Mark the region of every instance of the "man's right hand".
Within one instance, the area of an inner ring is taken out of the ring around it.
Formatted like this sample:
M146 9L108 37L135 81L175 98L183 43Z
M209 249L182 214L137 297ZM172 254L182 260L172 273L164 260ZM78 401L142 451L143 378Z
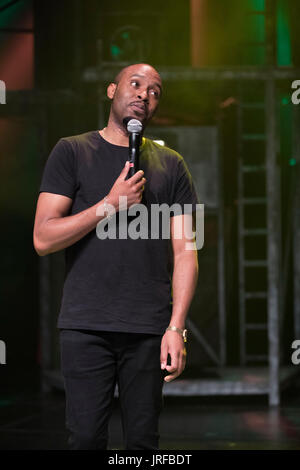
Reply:
M40 256L59 251L72 245L94 229L101 218L97 213L97 206L104 203L102 201L76 214L69 215L72 204L72 199L62 195L51 193L41 192L38 199L35 219L33 239L35 249ZM146 180L143 176L143 171L139 171L126 181L125 179L130 167L128 162L115 182L107 198L109 204L114 205L116 211L124 209L119 208L119 196L127 196L127 208L135 204L140 203L142 196L143 186Z
M119 176L116 180L109 193L107 197L107 202L115 207L116 211L122 210L130 207L135 204L140 203L142 199L142 194L146 180L143 176L144 174L143 170L137 171L133 176L126 180L126 177L130 168L130 163L127 161L124 167ZM119 199L120 196L127 196L127 207L121 207Z

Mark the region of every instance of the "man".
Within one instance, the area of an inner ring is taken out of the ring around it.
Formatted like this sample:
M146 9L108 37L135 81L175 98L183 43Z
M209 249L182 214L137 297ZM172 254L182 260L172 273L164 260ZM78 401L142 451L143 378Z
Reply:
M119 392L126 449L158 449L158 420L162 405L162 384L179 376L185 367L186 355L183 336L185 320L196 286L198 271L197 250L186 250L186 242L190 242L184 231L180 238L174 233L193 217L192 212L185 214L174 212L169 221L171 241L162 237L136 238L114 238L98 239L95 228L112 217L109 209L116 211L114 223L121 226L120 196L127 197L127 209L143 201L148 210L154 204L190 204L193 211L198 201L191 178L183 159L179 154L144 138L140 150L140 170L128 179L128 133L123 123L125 117L137 118L145 127L156 111L162 91L161 77L154 68L146 64L135 64L123 69L108 87L107 93L111 106L107 127L101 130L61 139L54 148L46 164L38 198L34 231L34 247L40 256L66 249L66 276L58 326L60 330L62 371L65 385L67 426L71 432L70 449L107 449L107 431L116 382ZM173 305L171 301L171 287L173 291Z

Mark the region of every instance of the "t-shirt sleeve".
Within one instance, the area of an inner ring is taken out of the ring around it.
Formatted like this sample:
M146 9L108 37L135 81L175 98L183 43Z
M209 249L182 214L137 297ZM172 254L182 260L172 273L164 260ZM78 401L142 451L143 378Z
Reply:
M76 183L75 158L71 144L64 139L60 139L54 147L47 160L43 173L39 192L46 192L63 195L73 199L75 193Z
M191 213L196 211L199 200L192 178L191 174L182 156L178 161L175 178L173 195L172 199L171 204L180 204L181 209L175 208L174 212L170 215L177 215L183 213ZM190 205L185 207L184 206L185 204Z

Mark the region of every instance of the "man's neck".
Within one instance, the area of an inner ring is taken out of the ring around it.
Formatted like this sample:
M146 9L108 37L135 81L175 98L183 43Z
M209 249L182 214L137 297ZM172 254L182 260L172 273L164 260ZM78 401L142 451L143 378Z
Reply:
M107 127L106 127L99 131L100 135L107 141L112 144L127 147L129 147L129 136L125 129L123 125L119 125L110 115L108 122Z
M126 133L124 129L111 122L108 122L108 126L99 131L100 135L107 141L115 145L117 145L127 147L129 146L129 137Z

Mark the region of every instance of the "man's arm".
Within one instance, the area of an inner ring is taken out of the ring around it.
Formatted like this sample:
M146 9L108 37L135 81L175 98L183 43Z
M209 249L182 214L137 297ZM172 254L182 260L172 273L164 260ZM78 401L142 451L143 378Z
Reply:
M97 226L97 223L107 216L105 215L97 215L97 208L104 203L104 200L77 214L72 215L68 215L72 204L72 199L65 196L46 192L42 192L39 196L37 205L33 237L34 246L38 254L42 256L61 250L75 243L86 235ZM143 186L146 180L143 176L143 171L140 170L127 180L125 179L129 170L129 164L127 161L121 173L115 182L107 197L107 202L113 206L117 212L120 209L119 204L119 195L127 197L127 207L141 202Z
M33 241L36 252L41 256L43 256L61 250L73 244L94 229L99 221L106 216L96 216L97 207L105 201L102 201L91 207L77 214L68 216L73 201L68 197L51 193L43 192L39 195L37 205L33 236Z
M192 226L192 215L185 214L171 217L171 233L174 261L174 265L172 282L173 294L173 306L170 324L181 329L185 329L185 321L196 287L198 276L198 262L196 244L194 250L186 250L186 244L191 242ZM185 365L185 357L186 353L183 339L177 331L167 331L162 338L161 351L161 367L172 374L165 377L165 381L170 381L180 375L184 369ZM166 365L169 352L171 359L171 366ZM178 233L183 235L176 239Z

